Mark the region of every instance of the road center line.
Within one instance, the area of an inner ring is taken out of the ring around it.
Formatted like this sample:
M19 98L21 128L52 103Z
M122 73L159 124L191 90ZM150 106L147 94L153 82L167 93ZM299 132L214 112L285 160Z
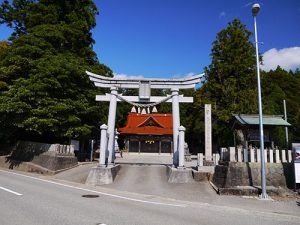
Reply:
M19 193L6 188L5 188L1 186L0 185L0 189L1 189L10 193L20 196L21 196L23 195Z
M106 196L117 198L126 200L138 202L150 204L168 206L177 207L181 207L183 208L188 206L181 204L162 203L160 202L148 201L139 199L131 198L123 196L96 191L83 188L77 187L70 185L60 183L52 181L39 178L21 174L16 173L8 171L2 170L0 170L2 172L9 173L15 175L24 177L40 181L57 185L70 188L79 190L84 191L95 193Z

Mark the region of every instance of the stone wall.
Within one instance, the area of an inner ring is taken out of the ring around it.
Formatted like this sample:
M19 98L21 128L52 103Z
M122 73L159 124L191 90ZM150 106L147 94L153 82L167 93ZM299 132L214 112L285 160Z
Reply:
M218 188L233 188L239 186L261 186L261 170L260 163L250 163L232 162L228 162L216 166L212 181ZM293 164L289 163L283 163L279 164L271 163L266 163L266 182L267 186L272 186L278 188L293 188Z
M19 142L11 151L9 155L5 156L5 163L4 167L9 167L7 168L13 169L19 167L26 162L30 162L30 163L51 171L57 171L69 168L74 166L78 164L78 161L74 154L74 149L72 145L68 145L52 144L32 142Z

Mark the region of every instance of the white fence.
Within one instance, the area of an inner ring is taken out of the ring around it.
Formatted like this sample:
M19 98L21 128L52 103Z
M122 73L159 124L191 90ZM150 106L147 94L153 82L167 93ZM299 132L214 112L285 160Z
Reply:
M231 147L227 148L221 148L220 150L220 154L218 153L214 153L213 155L213 159L214 165L218 165L219 161L242 162L261 162L261 153L259 148L254 148L244 149L240 147ZM266 163L291 163L292 161L292 152L291 150L287 150L271 149L267 148L264 152L265 160ZM205 157L202 153L198 153L198 166L203 166L204 164Z
M258 148L254 148L252 147L248 149L245 149L240 147L234 148L236 147L231 147L227 148L221 148L220 151L220 160L222 161L243 162L261 162L261 150ZM265 162L268 163L288 163L292 162L292 152L291 150L287 150L272 149L268 148L264 150L264 154Z

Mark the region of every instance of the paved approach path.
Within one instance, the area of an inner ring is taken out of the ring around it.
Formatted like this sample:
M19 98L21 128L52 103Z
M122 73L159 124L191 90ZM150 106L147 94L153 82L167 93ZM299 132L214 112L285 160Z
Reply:
M215 192L212 188L208 182L200 182L180 184L168 183L167 180L167 167L163 165L130 165L122 164L119 172L113 184L105 185L106 187L118 190L126 191L143 194L153 195L170 198L181 200L194 201L208 202L212 202L217 196Z

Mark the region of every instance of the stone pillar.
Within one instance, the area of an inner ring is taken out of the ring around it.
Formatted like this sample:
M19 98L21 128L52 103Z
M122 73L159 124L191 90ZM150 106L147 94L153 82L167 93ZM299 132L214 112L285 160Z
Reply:
M282 149L281 151L282 159L282 163L286 163L287 162L286 157L286 153L285 149Z
M256 150L257 156L257 162L261 162L261 151L260 153L261 150L257 148L257 152Z
M105 166L105 162L107 157L106 158L107 142L107 129L108 129L107 125L103 124L104 125L100 126L101 134L100 144L100 148L99 165L101 166Z
M119 146L117 141L118 139L118 135L120 134L117 130L116 128L115 131L115 135L114 148L113 157L115 160L115 152L118 151L119 151Z
M220 155L219 153L216 153L216 160L215 165L219 165Z
M204 156L203 158L203 153L198 153L197 156L197 165L198 167L202 167L203 166L203 162Z
M254 152L255 149L251 147L250 150L250 162L256 162L255 159L255 150Z
M185 131L186 129L182 126L180 126L178 130L179 132L179 141L178 143L179 147L178 145L179 157L179 162L178 167L180 168L184 168L185 161L184 156L185 151L184 153L185 136Z
M171 88L172 94L172 110L173 128L173 164L176 168L177 167L179 163L178 140L178 131L180 124L180 117L179 104L179 100L178 96L179 90L178 88L173 88L172 90Z
M237 160L238 162L242 162L242 147L241 146L237 148Z
M228 161L229 159L229 152L227 148L221 148L221 161Z
M292 151L291 150L287 150L288 152L288 162L291 163L292 161Z
M115 87L111 87L110 102L109 108L108 123L108 131L107 129L108 137L108 145L107 150L108 148L108 165L114 164L114 151L115 133L115 122L116 116L117 98L117 88Z
M275 152L276 163L280 163L281 162L280 159L279 148L278 150L276 147Z
M212 134L211 117L211 104L205 104L205 160L207 161L211 161L212 159Z
M243 158L244 162L249 162L248 151L248 147L247 147L243 149Z
M270 159L270 163L274 163L274 153L273 149L270 149L269 152Z
M235 153L235 147L229 147L229 161L232 162L236 162Z
M269 162L268 161L268 156L267 158L268 153L267 155L268 151L268 149L264 149L264 155L265 163Z
M70 154L74 154L74 147L75 149L74 145L70 145Z

